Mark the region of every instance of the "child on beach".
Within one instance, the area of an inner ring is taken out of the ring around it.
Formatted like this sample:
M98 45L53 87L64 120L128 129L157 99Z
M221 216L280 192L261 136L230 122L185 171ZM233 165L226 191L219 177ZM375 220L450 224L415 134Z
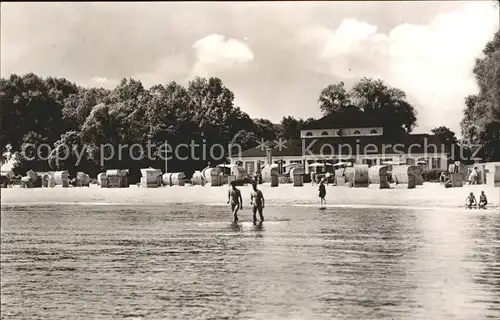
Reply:
M481 191L481 194L480 195L478 207L484 209L488 203L487 198L484 192L485 191Z
M466 199L466 208L472 209L470 208L475 207L477 206L477 202L475 197L472 191Z
M332 173L328 172L325 174L325 177L327 186L329 185L329 181L331 174Z
M324 178L322 178L320 182L319 188L318 191L319 191L320 203L320 204L322 208L325 203L326 205L325 195L326 197L326 188L324 184Z
M233 181L231 184L232 188L228 193L228 199L227 203L231 203L231 210L233 214L233 223L237 223L238 222L238 218L237 214L239 210L239 209L243 209L242 206L242 198L240 190L236 188L236 185Z

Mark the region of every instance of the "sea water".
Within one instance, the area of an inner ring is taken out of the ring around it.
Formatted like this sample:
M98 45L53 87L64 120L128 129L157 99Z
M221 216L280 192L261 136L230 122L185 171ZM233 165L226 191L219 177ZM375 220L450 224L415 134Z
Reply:
M1 309L2 319L328 319L494 319L500 315L500 216L496 211L478 210L444 210L381 208L351 208L331 207L321 211L314 207L270 206L265 208L265 223L253 225L249 206L239 213L241 223L234 225L228 206L174 205L157 206L87 205L2 206L1 220L2 244Z

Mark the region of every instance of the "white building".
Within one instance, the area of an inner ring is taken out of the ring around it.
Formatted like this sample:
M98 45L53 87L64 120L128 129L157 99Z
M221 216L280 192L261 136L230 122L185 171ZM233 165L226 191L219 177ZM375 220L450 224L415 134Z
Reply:
M376 120L357 115L356 117L344 118L327 116L306 125L301 132L301 139L286 141L275 141L270 144L272 155L272 162L284 167L291 163L303 163L306 172L310 172L308 165L314 162L321 162L327 164L332 164L342 161L349 161L359 164L375 165L389 162L410 164L414 165L419 164L425 169L439 169L446 170L455 146L444 145L437 136L426 134L406 134L396 137L384 133L384 127ZM258 164L262 165L267 163L265 146L257 146L231 158L231 164L241 160L248 173L255 172ZM322 171L321 167L316 169Z

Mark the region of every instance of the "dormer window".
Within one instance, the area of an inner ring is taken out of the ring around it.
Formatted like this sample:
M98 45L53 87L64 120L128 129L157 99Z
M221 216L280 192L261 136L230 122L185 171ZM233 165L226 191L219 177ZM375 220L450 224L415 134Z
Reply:
M311 136L314 134L312 132L308 132L307 131L306 136Z
M321 135L324 136L328 136L328 132L327 131L323 131Z
M377 134L378 133L377 130L373 129L369 132L372 134Z
M356 130L352 133L355 135L359 135L360 133L360 131L358 130Z

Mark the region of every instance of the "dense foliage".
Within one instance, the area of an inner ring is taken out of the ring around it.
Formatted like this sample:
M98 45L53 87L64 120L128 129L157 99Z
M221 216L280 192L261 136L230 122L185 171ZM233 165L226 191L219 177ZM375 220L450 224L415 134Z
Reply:
M483 52L485 57L477 59L473 70L480 92L476 95L470 95L465 98L465 104L464 115L461 124L462 135L467 143L474 144L478 144L482 146L482 156L487 161L500 161L500 30L495 35L493 40L487 43Z
M147 166L165 169L165 149L152 148L150 153L141 154L141 149L148 153L147 144L160 146L166 142L173 148L183 143L190 144L192 140L199 145L194 155L188 149L178 152L178 156L185 159L174 158L168 161L168 171L183 171L188 175L196 169L226 161L228 153L255 147L262 141L271 141L280 138L287 139L299 139L301 127L314 119L298 119L290 116L282 118L281 123L277 124L265 119L252 119L234 103L234 93L217 78L194 78L186 88L174 82L163 85L156 85L146 89L141 82L133 79L123 79L117 87L111 90L100 88L84 88L62 78L42 78L34 74L28 74L23 76L13 75L6 79L0 79L0 116L1 122L0 155L8 151L17 157L15 172L20 175L30 169L41 171L61 169L69 170L73 176L79 170L95 175L100 171L111 168L129 168L133 177L139 177L139 168ZM403 91L385 86L381 81L364 78L347 94L342 84L329 86L322 91L320 98L320 108L325 112L342 112L354 108L371 111L391 119L398 127L410 132L415 124L414 110L406 101ZM210 157L210 152L204 152L215 144L225 146L224 157ZM50 146L41 149L41 153L37 155L36 150L39 145Z
M458 143L458 139L456 137L455 133L448 128L444 126L440 126L433 129L431 131L434 135L438 136L443 143L450 144L454 144Z
M186 161L173 158L168 162L169 170L184 171L188 174L211 163L224 162L225 158L210 159L210 152L205 159L202 153L216 143L228 147L218 153L227 155L232 144L240 144L242 150L256 146L262 140L273 140L280 136L286 139L297 138L304 120L289 117L283 118L282 124L275 124L265 119L252 119L238 107L234 105L234 94L217 78L197 78L190 82L186 88L174 82L145 89L141 82L133 79L124 79L113 91L101 88L83 88L65 79L57 78L42 78L34 74L28 74L23 76L13 75L6 79L0 79L0 114L1 124L0 147L2 156L8 151L18 159L14 171L20 175L30 169L41 171L65 169L74 174L77 170L94 174L108 168L129 168L132 172L149 165L164 168L164 157L170 156L155 148L151 147L152 153L141 155L140 150L147 150L148 141L151 146L161 146L166 142L173 148L182 143L190 144L192 140L200 146L194 149L201 154L190 155L190 150L179 151L181 157L188 156ZM41 144L49 147L38 148ZM142 146L134 148L134 143Z
M388 86L382 81L377 79L363 78L349 90L346 89L343 82L330 85L323 89L318 100L320 108L324 115L333 115L340 114L345 112L360 111L380 120L384 127L384 132L389 134L406 133L410 133L416 125L417 120L415 108L407 101L406 95L402 90Z

